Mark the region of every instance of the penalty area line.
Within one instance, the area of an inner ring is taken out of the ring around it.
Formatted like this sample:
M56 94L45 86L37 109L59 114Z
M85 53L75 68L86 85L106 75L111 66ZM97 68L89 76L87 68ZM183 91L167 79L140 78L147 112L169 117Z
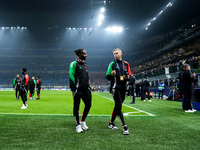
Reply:
M146 114L149 116L155 116L155 115L142 110L136 108L125 104L121 104L125 106L133 109ZM94 93L92 94L94 94L107 99L111 101L115 101L112 99L107 97ZM130 116L132 115L127 115ZM141 114L141 116L142 116L142 115Z

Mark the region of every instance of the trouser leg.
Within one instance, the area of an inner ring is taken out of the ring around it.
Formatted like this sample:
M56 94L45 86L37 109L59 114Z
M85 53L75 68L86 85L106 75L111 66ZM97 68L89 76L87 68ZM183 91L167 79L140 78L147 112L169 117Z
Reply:
M85 121L86 118L90 110L91 106L91 100L92 98L91 91L89 90L85 91L84 92L84 93L82 97L82 99L85 105L85 107L83 111L82 118L81 116L81 121Z
M118 116L120 120L122 125L125 125L124 117L122 111L121 112L122 106L122 104L125 98L125 93L126 91L124 90L120 92L120 91L115 89L113 97L115 102L115 106L112 114L111 121L112 122L114 122L116 118L116 116Z
M76 125L77 125L81 124L79 122L79 114L80 100L80 96L79 92L75 93L73 95L73 113Z

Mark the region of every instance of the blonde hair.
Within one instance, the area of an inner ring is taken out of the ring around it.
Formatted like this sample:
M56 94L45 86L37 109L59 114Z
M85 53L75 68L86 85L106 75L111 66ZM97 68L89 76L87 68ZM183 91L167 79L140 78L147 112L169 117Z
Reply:
M117 48L113 50L113 52L119 50L117 51L121 51L122 52L120 48Z

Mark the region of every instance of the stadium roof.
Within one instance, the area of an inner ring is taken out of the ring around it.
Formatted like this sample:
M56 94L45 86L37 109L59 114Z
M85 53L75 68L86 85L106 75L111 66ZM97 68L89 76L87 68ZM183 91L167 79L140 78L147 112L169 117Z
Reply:
M133 29L132 31L138 34L149 33L152 35L158 34L172 30L184 24L188 21L195 17L200 15L199 12L200 0L106 0L106 4L104 0L0 0L0 26L25 26L28 28L47 28L82 27L90 27L94 26L93 21L96 17L98 11L103 5L106 9L105 26L109 24L119 24L127 28ZM173 1L173 6L168 9L152 23L150 28L145 32L145 27L148 23L152 19L159 14L159 13L168 3Z

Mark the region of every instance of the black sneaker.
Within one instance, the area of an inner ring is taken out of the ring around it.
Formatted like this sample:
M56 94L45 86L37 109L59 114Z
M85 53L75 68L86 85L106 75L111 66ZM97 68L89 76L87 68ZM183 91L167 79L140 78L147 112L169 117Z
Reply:
M125 135L129 135L128 127L126 126L124 126L123 129L123 134Z
M109 128L114 130L118 130L118 129L115 125L114 123L110 123L109 121L109 127L108 125Z

